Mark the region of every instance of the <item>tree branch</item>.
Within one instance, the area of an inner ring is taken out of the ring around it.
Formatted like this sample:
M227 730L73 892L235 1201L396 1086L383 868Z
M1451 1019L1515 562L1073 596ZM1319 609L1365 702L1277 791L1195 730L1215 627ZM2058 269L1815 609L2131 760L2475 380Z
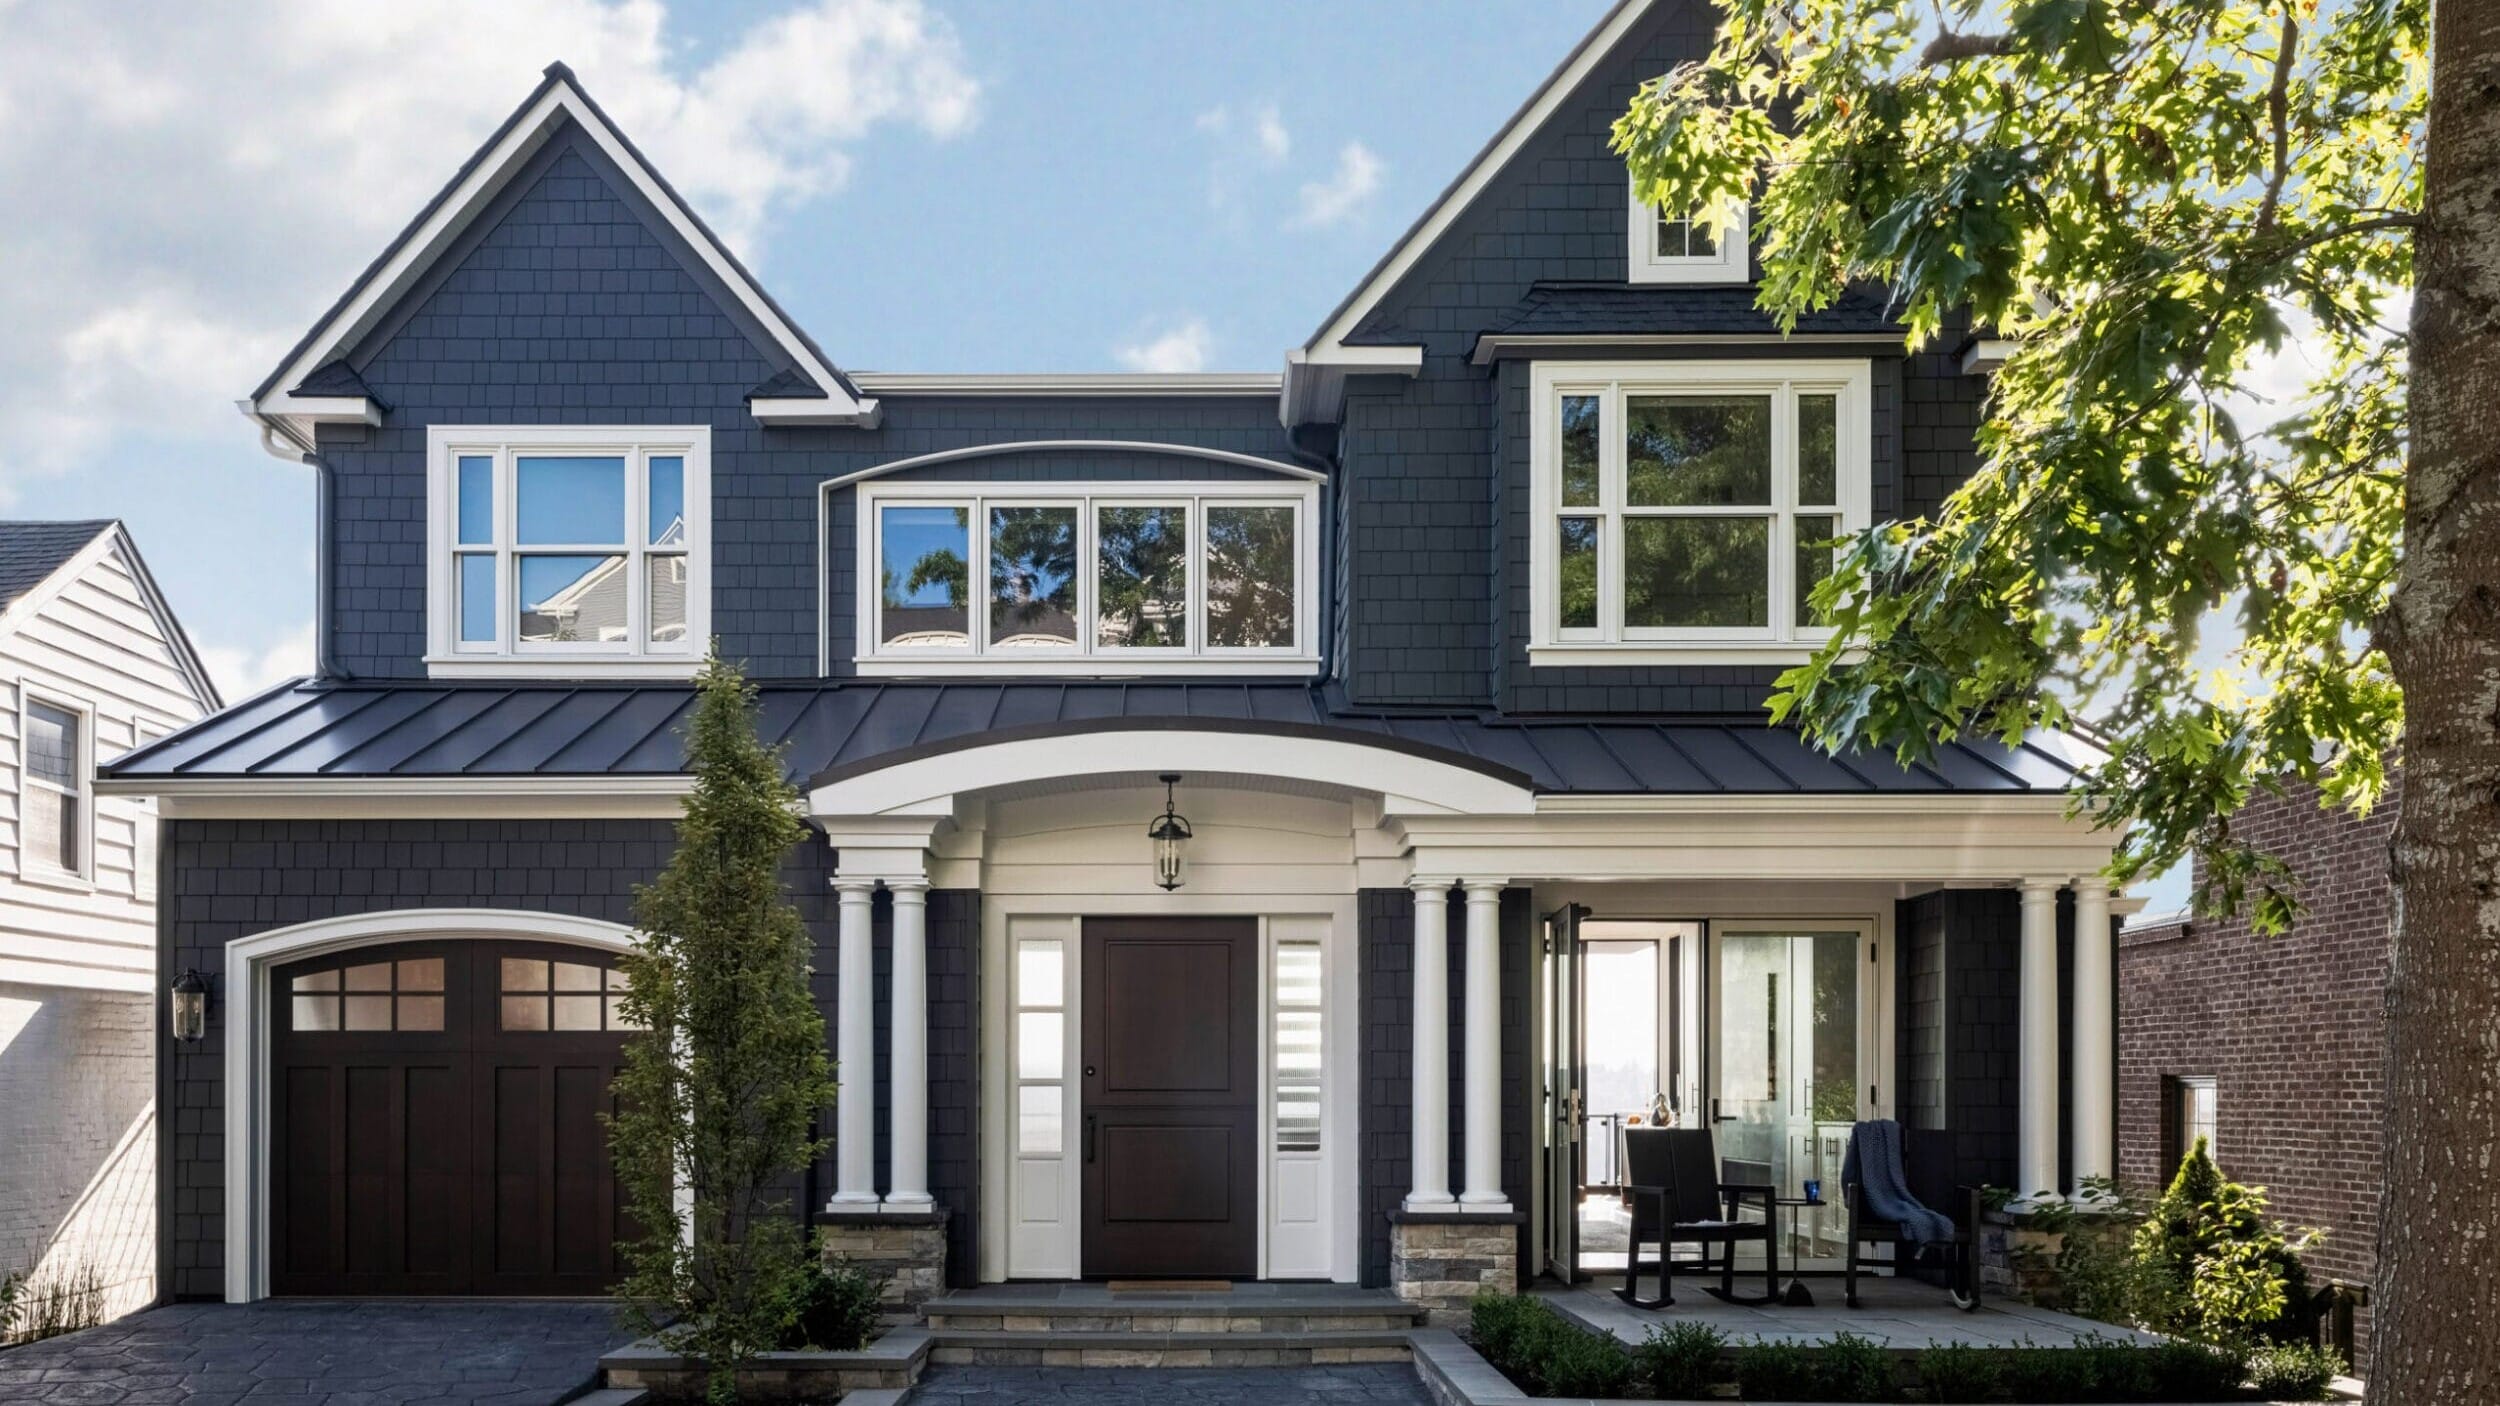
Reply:
M1939 66L1977 58L1998 57L2014 52L2017 44L2012 35L1998 34L1971 35L1947 30L1939 33L1921 53L1921 66Z
M2395 229L2414 229L2420 227L2422 219L2417 213L2398 213L2350 223L2311 233L2275 251L2278 258L2289 258L2316 246L2346 237Z
M2267 98L2267 106L2272 133L2273 167L2254 228L2261 234L2272 230L2288 173L2288 89L2297 45L2298 29L2291 7L2287 4L2283 13L2277 59Z

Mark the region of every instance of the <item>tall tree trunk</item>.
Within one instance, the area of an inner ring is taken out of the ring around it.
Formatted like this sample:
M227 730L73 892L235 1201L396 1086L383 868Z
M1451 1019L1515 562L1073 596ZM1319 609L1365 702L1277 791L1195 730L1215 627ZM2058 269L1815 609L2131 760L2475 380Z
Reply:
M2370 1402L2422 1406L2500 1401L2500 435L2493 432L2500 409L2500 7L2487 0L2435 0L2424 225L2417 234L2405 555L2386 638L2406 697L2403 794L2394 852L2396 913L2387 1003L2389 1113Z

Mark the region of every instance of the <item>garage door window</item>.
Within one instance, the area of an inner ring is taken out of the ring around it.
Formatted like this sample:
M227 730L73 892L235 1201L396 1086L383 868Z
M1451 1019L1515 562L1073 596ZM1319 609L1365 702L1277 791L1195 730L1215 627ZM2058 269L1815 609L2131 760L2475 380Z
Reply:
M642 1028L626 1019L622 1006L627 984L621 973L585 963L507 957L500 960L499 999L499 1029L515 1033L625 1031Z
M298 976L291 981L291 1028L297 1032L441 1032L444 1028L444 961L439 956L390 962L373 962Z

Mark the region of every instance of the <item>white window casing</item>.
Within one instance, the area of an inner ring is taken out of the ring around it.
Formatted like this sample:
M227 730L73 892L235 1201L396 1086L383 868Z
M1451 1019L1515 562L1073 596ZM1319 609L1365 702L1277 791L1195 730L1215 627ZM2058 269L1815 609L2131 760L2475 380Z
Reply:
M1627 281L1634 284L1685 284L1708 285L1743 284L1750 281L1748 210L1740 206L1714 233L1692 218L1669 219L1660 209L1631 194L1627 214Z
M1798 662L1829 637L1829 629L1799 624L1802 594L1812 583L1799 581L1799 545L1807 533L1837 520L1836 536L1865 528L1870 520L1872 485L1871 368L1865 360L1538 362L1531 370L1530 662L1534 665L1728 664ZM1768 409L1769 490L1764 503L1645 504L1629 502L1627 438L1632 401L1759 398ZM1758 520L1767 528L1761 578L1766 604L1763 619L1730 624L1656 624L1627 619L1626 523ZM1819 406L1829 396L1833 415L1832 496L1800 495L1800 403ZM1595 493L1584 486L1566 503L1564 433L1566 400L1580 416L1596 412ZM1595 607L1565 618L1563 529L1567 518L1594 552Z
M436 426L428 427L427 595L429 675L439 678L691 677L700 667L710 639L710 430L708 426ZM520 540L521 460L621 460L622 522L578 541ZM525 558L597 561L570 586L538 603L555 609L536 611L541 631L568 629L549 620L583 619L595 638L525 638L521 615ZM464 480L492 500L489 513L473 497L464 530ZM676 504L655 487L678 464Z
M95 710L90 704L50 690L23 685L18 691L20 877L31 882L84 890L93 884L96 817L93 794ZM66 732L66 757L36 758L36 727L48 722L47 729ZM51 827L38 823L46 815L55 822ZM53 839L42 838L40 832L49 829Z
M1130 482L861 483L856 487L855 668L866 677L1017 673L1065 676L1113 676L1203 671L1212 666L1233 674L1310 675L1318 670L1318 485L1311 482L1159 480ZM1178 510L1185 518L1186 613L1171 623L1182 638L1175 644L1125 645L1104 638L1100 523L1103 512L1155 508ZM1237 510L1277 510L1291 514L1289 638L1271 644L1225 645L1211 642L1210 517ZM1074 530L1064 642L1041 630L1010 644L993 628L990 559L994 514L1018 511L1073 514ZM886 539L916 527L939 535L958 534L962 548L962 606L924 602L897 608L930 611L927 622L886 619Z

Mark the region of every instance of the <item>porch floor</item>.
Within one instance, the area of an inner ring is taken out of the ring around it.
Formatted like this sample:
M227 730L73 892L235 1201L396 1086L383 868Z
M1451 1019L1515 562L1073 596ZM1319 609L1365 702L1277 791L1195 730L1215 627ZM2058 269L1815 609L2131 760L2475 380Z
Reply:
M1859 1283L1860 1308L1845 1307L1840 1279L1815 1277L1807 1281L1818 1303L1812 1307L1730 1305L1704 1292L1696 1279L1679 1278L1676 1305L1660 1310L1637 1310L1615 1296L1621 1275L1600 1274L1594 1282L1566 1288L1548 1279L1533 1286L1535 1292L1631 1345L1640 1344L1652 1327L1679 1321L1703 1322L1719 1329L1731 1346L1768 1342L1816 1343L1844 1331L1898 1349L1921 1349L1934 1344L2066 1346L2087 1333L2148 1343L2159 1339L2136 1331L2006 1299L1984 1298L1977 1312L1957 1310L1944 1290L1913 1280L1862 1276ZM1758 1270L1752 1286L1740 1281L1740 1290L1759 1286Z

